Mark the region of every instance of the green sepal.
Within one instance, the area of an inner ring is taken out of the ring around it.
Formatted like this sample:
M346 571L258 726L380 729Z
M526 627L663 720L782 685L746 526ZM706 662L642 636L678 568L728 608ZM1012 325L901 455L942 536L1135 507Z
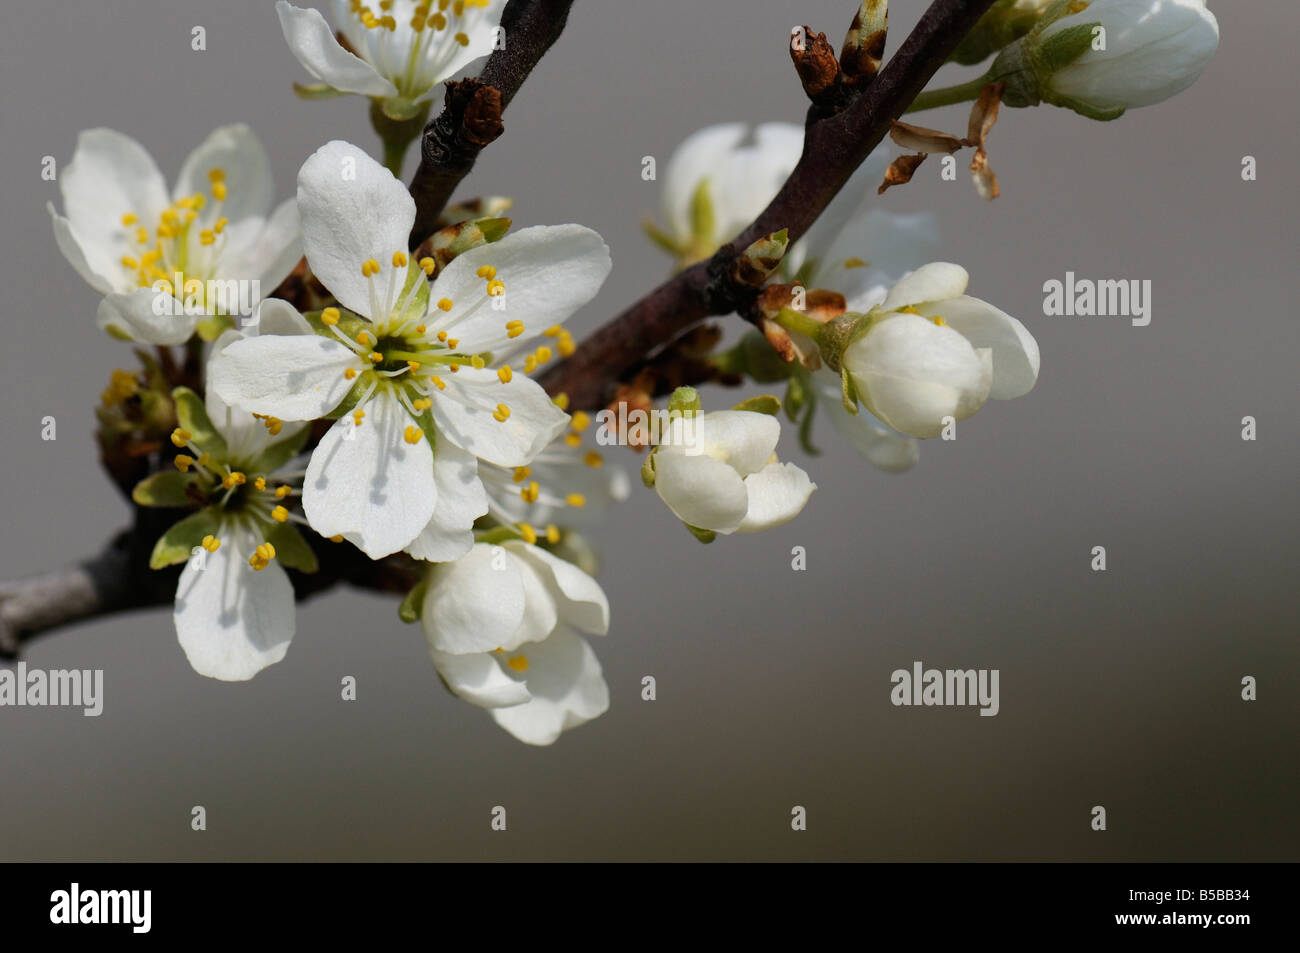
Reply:
M424 597L428 586L428 575L422 577L406 594L399 605L398 612L399 618L406 623L413 623L420 620L422 613Z
M716 226L716 220L707 178L701 180L692 196L689 209L689 217L692 236L697 244L711 243Z
M855 416L859 413L857 392L847 368L841 370L842 402L844 407L847 412Z
M339 306L335 306L339 313L338 329L354 340L358 333L363 330L373 334L373 323ZM321 310L304 312L303 316L315 333L330 340L338 341L338 338L321 319Z
M286 522L277 524L267 532L266 538L275 549L275 557L283 566L307 573L315 573L319 567L317 557L315 553L295 526Z
M225 460L229 454L226 442L209 417L203 401L195 392L186 387L179 387L171 391L180 427L190 433L192 443L218 460Z
M782 408L782 401L773 395L759 395L747 399L734 406L733 410L771 415L776 416Z
M206 342L211 343L221 336L224 332L235 327L233 319L225 315L209 315L200 320L196 326L196 332L200 339Z
M1123 115L1126 110L1125 106L1107 108L1085 103L1071 98L1058 96L1049 91L1045 96L1045 101L1057 106L1070 109L1080 115L1096 121L1112 121Z
M485 530L475 530L475 542L496 545L505 542L522 539L522 533L513 525L502 524Z
M195 474L173 470L156 473L140 481L132 491L132 499L141 506L156 507L188 508L200 504L204 498Z
M310 426L304 426L290 436L270 444L247 465L249 470L269 474L283 466L301 451L310 436Z
M293 82L293 90L298 97L305 100L321 100L341 97L347 94L325 83L311 84L302 84Z
M428 100L417 102L399 97L390 99L376 100L383 114L387 119L400 123L412 120L422 112L427 112L430 105Z
M1079 24L1062 29L1040 44L1038 48L1039 65L1048 76L1072 63L1091 48L1093 40L1093 30L1102 24L1097 22Z
M114 325L108 325L104 327L105 332L112 338L119 341L135 343L135 339L127 333Z
M675 411L681 415L700 413L701 403L698 391L694 388L689 386L680 386L674 390L669 399L668 408L671 413Z
M660 229L651 219L647 218L642 220L642 230L654 244L674 257L681 255L683 251L676 240L666 232Z
M219 536L220 518L217 510L212 507L206 507L171 526L156 543L150 558L150 569L158 569L184 562L189 559L193 549L208 535Z
M792 422L796 422L801 411L809 400L809 389L801 375L793 375L788 382L782 403L788 419Z
M817 399L816 392L809 387L807 394L808 398L807 409L799 426L798 437L802 449L811 456L819 456L821 451L811 443L813 423L816 416L815 410Z
M711 543L715 540L717 534L713 531L693 526L683 522L683 524L694 537L699 541L706 544Z
M656 481L656 474L654 460L654 455L658 448L654 448L648 454L640 469L640 473L643 485L649 488L654 488Z

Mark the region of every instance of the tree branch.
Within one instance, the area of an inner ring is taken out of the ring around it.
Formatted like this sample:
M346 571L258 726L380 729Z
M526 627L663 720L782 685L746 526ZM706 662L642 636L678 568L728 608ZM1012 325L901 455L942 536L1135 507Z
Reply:
M505 47L492 53L477 79L448 83L443 112L427 124L421 140L421 163L409 187L418 209L410 238L410 247L415 248L434 231L439 216L459 182L471 171L480 151L502 133L501 115L534 67L563 31L573 0L509 0L500 19L506 40Z
M802 236L889 130L891 121L900 117L994 0L935 0L883 71L839 112L825 117L815 104L809 111L802 156L777 195L753 223L709 260L684 270L623 311L582 342L573 355L540 378L550 394L567 393L571 407L593 410L604 406L612 386L645 359L646 355L705 317L744 309L756 293L729 279L737 255L755 241L785 227L792 243Z

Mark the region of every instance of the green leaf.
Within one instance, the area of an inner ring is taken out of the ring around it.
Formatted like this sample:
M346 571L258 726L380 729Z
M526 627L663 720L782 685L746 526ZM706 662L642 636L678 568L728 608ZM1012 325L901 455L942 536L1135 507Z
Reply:
M212 535L219 539L220 518L217 510L212 507L206 507L171 526L157 542L150 557L150 569L159 569L187 561L194 547L199 546L204 537Z
M294 525L287 523L278 523L268 533L266 537L276 551L275 556L285 567L294 569L307 573L315 573L318 568L318 561L315 553Z
M167 471L151 475L138 483L132 493L132 499L139 505L153 507L192 507L201 503L204 498L195 474L176 471Z
M173 390L172 394L180 427L191 434L191 442L218 460L225 460L228 455L228 449L224 438L216 428L207 413L203 400L189 388L179 387Z
M428 586L428 576L426 575L419 580L405 596L401 602L398 611L399 616L403 622L412 623L420 620L422 612L424 596Z
M778 414L782 405L780 400L773 395L759 395L745 400L734 406L732 410L774 415Z

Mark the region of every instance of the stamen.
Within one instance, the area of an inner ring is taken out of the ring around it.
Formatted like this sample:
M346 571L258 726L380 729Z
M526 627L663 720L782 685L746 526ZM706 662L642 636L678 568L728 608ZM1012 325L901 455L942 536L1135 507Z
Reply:
M511 415L510 407L503 403L499 403L493 415L494 418L500 422L504 423Z
M413 445L419 442L424 433L420 428L413 425L408 425L405 429L403 435L405 442Z
M498 369L497 373L499 378L502 383L508 383L512 380L513 374L512 369L507 365Z
M272 518L281 523L287 522L289 516L289 512L284 506L278 505L272 509L271 514Z
M220 540L213 535L209 534L204 536L201 542L202 547L209 552L216 552L220 546Z

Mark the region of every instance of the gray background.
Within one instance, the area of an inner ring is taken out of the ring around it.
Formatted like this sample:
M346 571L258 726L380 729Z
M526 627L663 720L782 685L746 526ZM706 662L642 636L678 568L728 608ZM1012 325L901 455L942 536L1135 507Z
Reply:
M1003 112L989 148L1005 194L986 205L965 181L941 183L936 162L881 201L890 210L936 209L946 257L971 270L972 291L1025 320L1043 349L1041 382L1028 398L988 406L951 443L927 442L916 470L898 478L874 472L822 426L823 457L804 461L787 427L782 453L803 463L821 486L800 520L772 533L698 546L647 490L613 514L601 535L615 624L597 648L614 696L609 714L545 749L526 748L440 688L419 630L397 622L394 600L342 590L303 605L289 657L245 685L209 682L190 671L164 610L96 621L36 641L29 665L105 669L106 712L0 708L0 859L1297 859L1297 737L1295 311L1296 10L1290 1L1214 3L1224 35L1216 60L1188 93L1104 126L1052 108ZM300 104L289 83L305 80L266 2L102 0L42 5L4 27L0 132L6 345L0 352L4 492L0 576L24 576L94 550L124 521L125 508L96 468L90 407L128 350L94 330L95 295L57 254L44 204L59 193L39 176L42 155L69 161L78 129L107 124L143 141L169 177L214 125L247 120L269 145L281 198L304 158L330 137L375 147L361 99ZM569 29L511 106L505 136L485 153L465 191L514 194L517 224L580 222L600 230L613 249L614 276L572 327L586 331L662 278L666 263L639 235L638 218L655 209L658 185L639 179L642 155L666 156L693 129L723 120L801 120L804 105L784 49L787 30L802 21L840 41L853 0L661 0L657 3L578 1ZM889 673L918 659L931 666L1000 668L1002 713L891 707ZM1070 270L1087 277L1150 278L1155 318L1145 329L1118 318L1043 318L1041 284ZM891 54L925 4L895 0ZM928 114L925 123L964 131L961 107ZM511 830L491 833L489 810L506 805ZM1109 572L1089 571L1092 546L1108 547ZM1109 831L1089 830L1092 805L1108 807ZM808 807L809 831L789 830L793 804ZM1241 702L1239 680L1258 676L1259 701ZM1258 157L1259 181L1240 181L1242 155ZM357 676L359 701L339 700L342 675ZM642 675L657 676L658 701L639 700ZM208 28L208 51L189 50L192 25ZM57 417L58 441L41 442L39 419ZM793 545L807 547L809 571L790 571ZM1245 414L1259 419L1257 443L1238 436ZM194 804L208 809L208 831L189 830Z

